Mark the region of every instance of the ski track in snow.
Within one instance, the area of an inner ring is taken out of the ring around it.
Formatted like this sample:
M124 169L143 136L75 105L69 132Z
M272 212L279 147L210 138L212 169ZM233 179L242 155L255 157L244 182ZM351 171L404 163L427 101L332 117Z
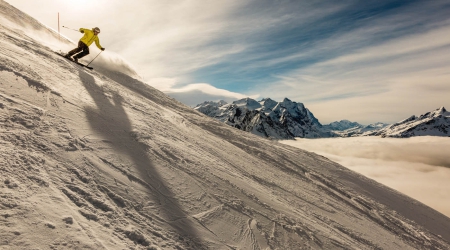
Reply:
M5 2L0 0L0 20L10 20L0 23L0 248L13 249L312 249L449 249L450 219L418 202L351 171L321 156L264 139L229 127L199 113L145 84L124 74L104 69L88 71L62 58L36 40L25 35L29 27L57 41L57 36ZM23 29L7 26L15 22Z

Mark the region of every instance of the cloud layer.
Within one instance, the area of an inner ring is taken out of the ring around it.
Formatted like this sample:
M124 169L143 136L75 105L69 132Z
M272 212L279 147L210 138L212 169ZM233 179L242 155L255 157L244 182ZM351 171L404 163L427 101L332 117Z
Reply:
M450 217L450 181L450 158L450 139L441 137L416 137L405 139L400 139L373 137L356 137L354 138L312 139L298 139L294 141L283 141L283 143L317 153L337 162L346 167L384 184L420 201L425 204Z
M194 107L199 104L198 100L208 100L215 101L224 100L229 103L235 100L245 98L249 96L233 92L222 89L215 88L214 86L204 83L200 83L198 84L191 84L178 89L170 88L166 89L165 92L170 96L174 98L187 105ZM252 98L256 98L260 97L256 95L254 96L250 96Z

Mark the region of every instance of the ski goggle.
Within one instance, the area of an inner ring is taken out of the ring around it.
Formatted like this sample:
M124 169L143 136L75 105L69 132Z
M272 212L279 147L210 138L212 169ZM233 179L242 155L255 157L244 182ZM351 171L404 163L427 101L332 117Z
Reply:
M95 29L92 31L99 33L100 33L100 30L99 29Z

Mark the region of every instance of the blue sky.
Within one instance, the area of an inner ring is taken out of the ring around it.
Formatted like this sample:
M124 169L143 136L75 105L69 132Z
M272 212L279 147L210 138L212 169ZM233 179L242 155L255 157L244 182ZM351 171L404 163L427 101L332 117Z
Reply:
M69 1L59 0L9 0L8 2L56 30L56 13L60 12L62 25L75 28L99 26L102 30L100 37L103 46L127 59L147 83L192 106L207 100L224 99L228 101L249 96L256 99L267 97L280 101L285 97L305 104L322 123L345 119L367 124L373 122L394 122L444 106L450 109L450 1L274 1L256 0L252 1L222 0L212 1L190 0ZM66 29L62 33L76 42L81 35ZM47 8L37 8L43 5Z

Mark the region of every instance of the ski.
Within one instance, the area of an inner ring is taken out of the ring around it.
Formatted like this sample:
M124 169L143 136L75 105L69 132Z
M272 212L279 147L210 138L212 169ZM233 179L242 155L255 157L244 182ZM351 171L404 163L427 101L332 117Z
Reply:
M59 52L55 52L55 53L64 58L72 62L84 67L89 69L92 70L93 70L93 67L88 66L84 64L77 62L74 61L70 59L65 57L65 55L63 55L63 54Z

